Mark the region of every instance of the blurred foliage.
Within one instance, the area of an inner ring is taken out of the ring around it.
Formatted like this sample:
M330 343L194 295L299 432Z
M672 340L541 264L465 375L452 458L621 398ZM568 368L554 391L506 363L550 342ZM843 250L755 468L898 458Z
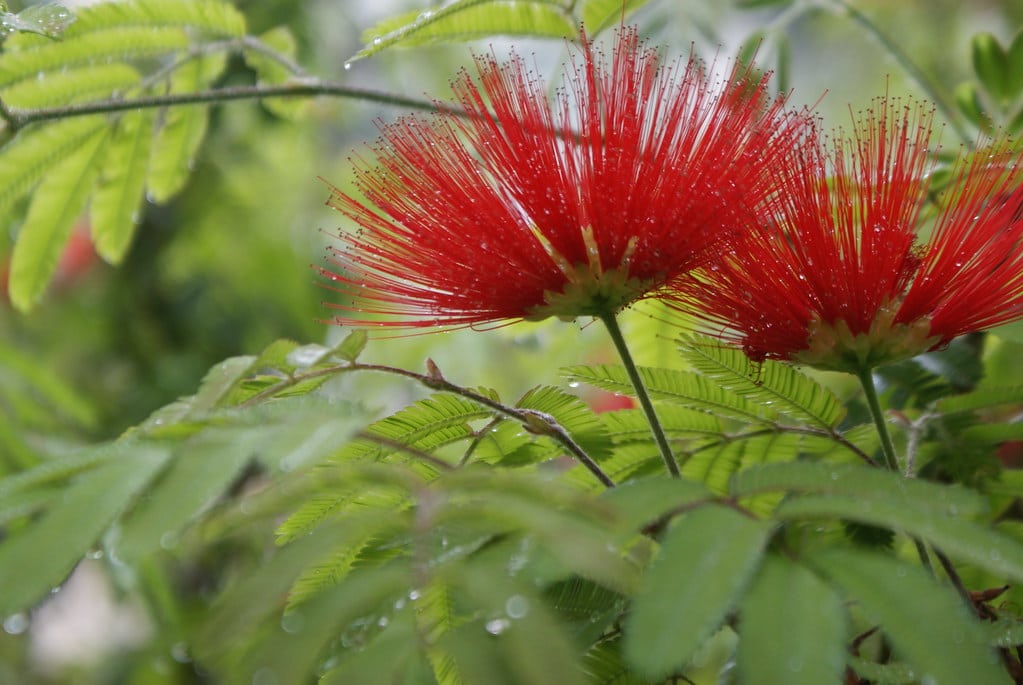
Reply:
M877 376L901 452L915 458L921 478L908 480L864 466L880 453L864 402L848 379L771 364L756 368L736 352L678 335L666 312L645 304L623 317L686 479L667 481L626 378L596 326L548 323L370 341L326 326L312 269L340 221L323 206L328 192L317 177L348 184L347 156L374 135L372 121L445 96L447 80L475 49L504 51L511 36L553 74L581 19L591 34L612 30L622 15L622 2L497 1L329 3L132 0L123 3L0 6L0 216L3 295L0 331L0 683L644 683L686 678L698 683L1009 682L996 661L1023 644L1018 608L1023 602L1022 366L1018 324L879 371ZM626 3L627 19L674 53L746 54L776 73L776 87L836 124L883 90L935 101L951 148L996 129L1023 131L1023 10L1017 2L783 0ZM321 95L156 107L72 117L58 109L85 103L248 87L324 87ZM111 612L131 628L81 660L63 660L75 632L46 641L47 626L63 624L56 609L89 576L111 591L77 613L108 620L83 630L113 636ZM933 577L913 562L914 539L943 550L974 595L969 610L940 571ZM566 435L623 485L605 492L587 471L566 458ZM391 105L363 99L356 87L393 95ZM538 430L537 415L551 419L565 434Z

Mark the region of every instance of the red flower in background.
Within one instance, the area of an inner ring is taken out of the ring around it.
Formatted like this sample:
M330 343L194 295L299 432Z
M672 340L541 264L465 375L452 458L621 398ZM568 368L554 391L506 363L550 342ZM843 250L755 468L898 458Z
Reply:
M941 209L933 219L925 215L931 190L929 152L932 114L882 99L856 122L852 139L812 140L800 150L779 194L769 204L771 224L749 232L735 250L704 271L677 281L676 303L715 325L718 336L742 346L751 358L788 360L855 373L943 346L957 336L1023 318L1023 169L1005 141L958 163L941 197Z
M568 65L565 84L549 102L545 84L516 56L503 64L492 56L476 57L477 80L464 71L452 83L456 100L467 116L444 112L427 117L409 116L382 127L372 163L356 158L355 184L361 199L335 188L328 203L356 222L361 229L340 235L341 246L330 249L333 267L320 270L345 297L335 323L365 323L363 315L385 315L374 324L405 327L474 325L510 320L609 315L631 302L654 293L669 280L702 263L770 188L786 147L800 136L808 118L784 111L782 103L767 96L766 81L737 66L718 84L695 57L683 65L664 65L654 50L644 47L634 29L621 28L610 62L584 39L581 59Z

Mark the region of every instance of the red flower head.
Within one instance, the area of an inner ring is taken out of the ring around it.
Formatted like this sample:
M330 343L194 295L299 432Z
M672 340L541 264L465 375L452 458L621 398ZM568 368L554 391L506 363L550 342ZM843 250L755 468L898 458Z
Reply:
M767 205L772 224L746 234L744 243L704 271L678 280L675 300L688 311L716 325L718 336L743 346L750 358L786 360L855 373L943 346L957 336L1023 318L1023 166L1013 159L1007 141L957 163L936 216L925 221L931 189L929 153L932 114L882 99L855 123L853 139L813 140L801 148L779 194Z
M765 80L736 65L725 82L717 84L694 57L683 66L663 64L655 51L643 46L634 29L621 28L610 63L584 39L581 59L569 63L564 86L549 101L545 84L516 55L503 64L492 56L476 57L477 80L463 71L452 84L463 117L445 109L428 117L408 116L382 128L373 163L355 160L355 183L362 200L334 188L329 204L356 222L362 229L340 235L341 246L330 249L334 269L320 269L347 301L332 306L344 312L335 323L353 323L361 312L386 315L375 324L406 327L459 326L548 317L607 316L635 300L651 295L668 281L708 259L713 248L739 224L738 213L767 194L785 147L797 138L808 118L784 111L782 101L768 99Z

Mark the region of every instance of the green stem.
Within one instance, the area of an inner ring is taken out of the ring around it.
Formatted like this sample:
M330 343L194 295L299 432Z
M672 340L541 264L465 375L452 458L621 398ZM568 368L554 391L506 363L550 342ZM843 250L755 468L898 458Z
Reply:
M895 450L879 400L870 369L864 369L856 374L863 388L866 400L880 438L887 468L894 472L898 472L898 465Z
M672 476L677 478L681 477L681 473L647 391L643 383L614 314L597 316L605 325L620 357L635 390L636 395L645 414L667 470Z
M887 468L894 473L899 473L898 462L895 450L879 400L872 374L868 367L857 372L857 376L863 388L866 400L880 438ZM934 573L926 547L922 540L915 536L910 536L923 566L933 577Z

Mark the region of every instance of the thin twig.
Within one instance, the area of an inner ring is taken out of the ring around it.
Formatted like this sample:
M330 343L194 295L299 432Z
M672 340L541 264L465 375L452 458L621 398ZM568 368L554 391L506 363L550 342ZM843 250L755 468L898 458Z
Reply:
M532 433L549 437L561 445L605 486L609 488L616 486L614 482L558 422L553 416L539 411L513 407L471 390L448 381L433 367L428 375L400 368L377 364L347 363L291 376L249 398L241 406L248 406L273 396L283 390L308 380L354 371L375 371L409 378L433 390L447 392L458 395L492 410L498 414L515 420Z
M8 123L11 130L17 130L33 123L50 120L139 109L276 97L304 97L325 96L349 98L398 107L463 115L465 111L457 107L422 99L412 98L382 91L345 85L313 78L298 80L286 84L272 85L230 86L192 93L177 93L113 99L51 107L27 109L8 107L0 109L0 114Z

